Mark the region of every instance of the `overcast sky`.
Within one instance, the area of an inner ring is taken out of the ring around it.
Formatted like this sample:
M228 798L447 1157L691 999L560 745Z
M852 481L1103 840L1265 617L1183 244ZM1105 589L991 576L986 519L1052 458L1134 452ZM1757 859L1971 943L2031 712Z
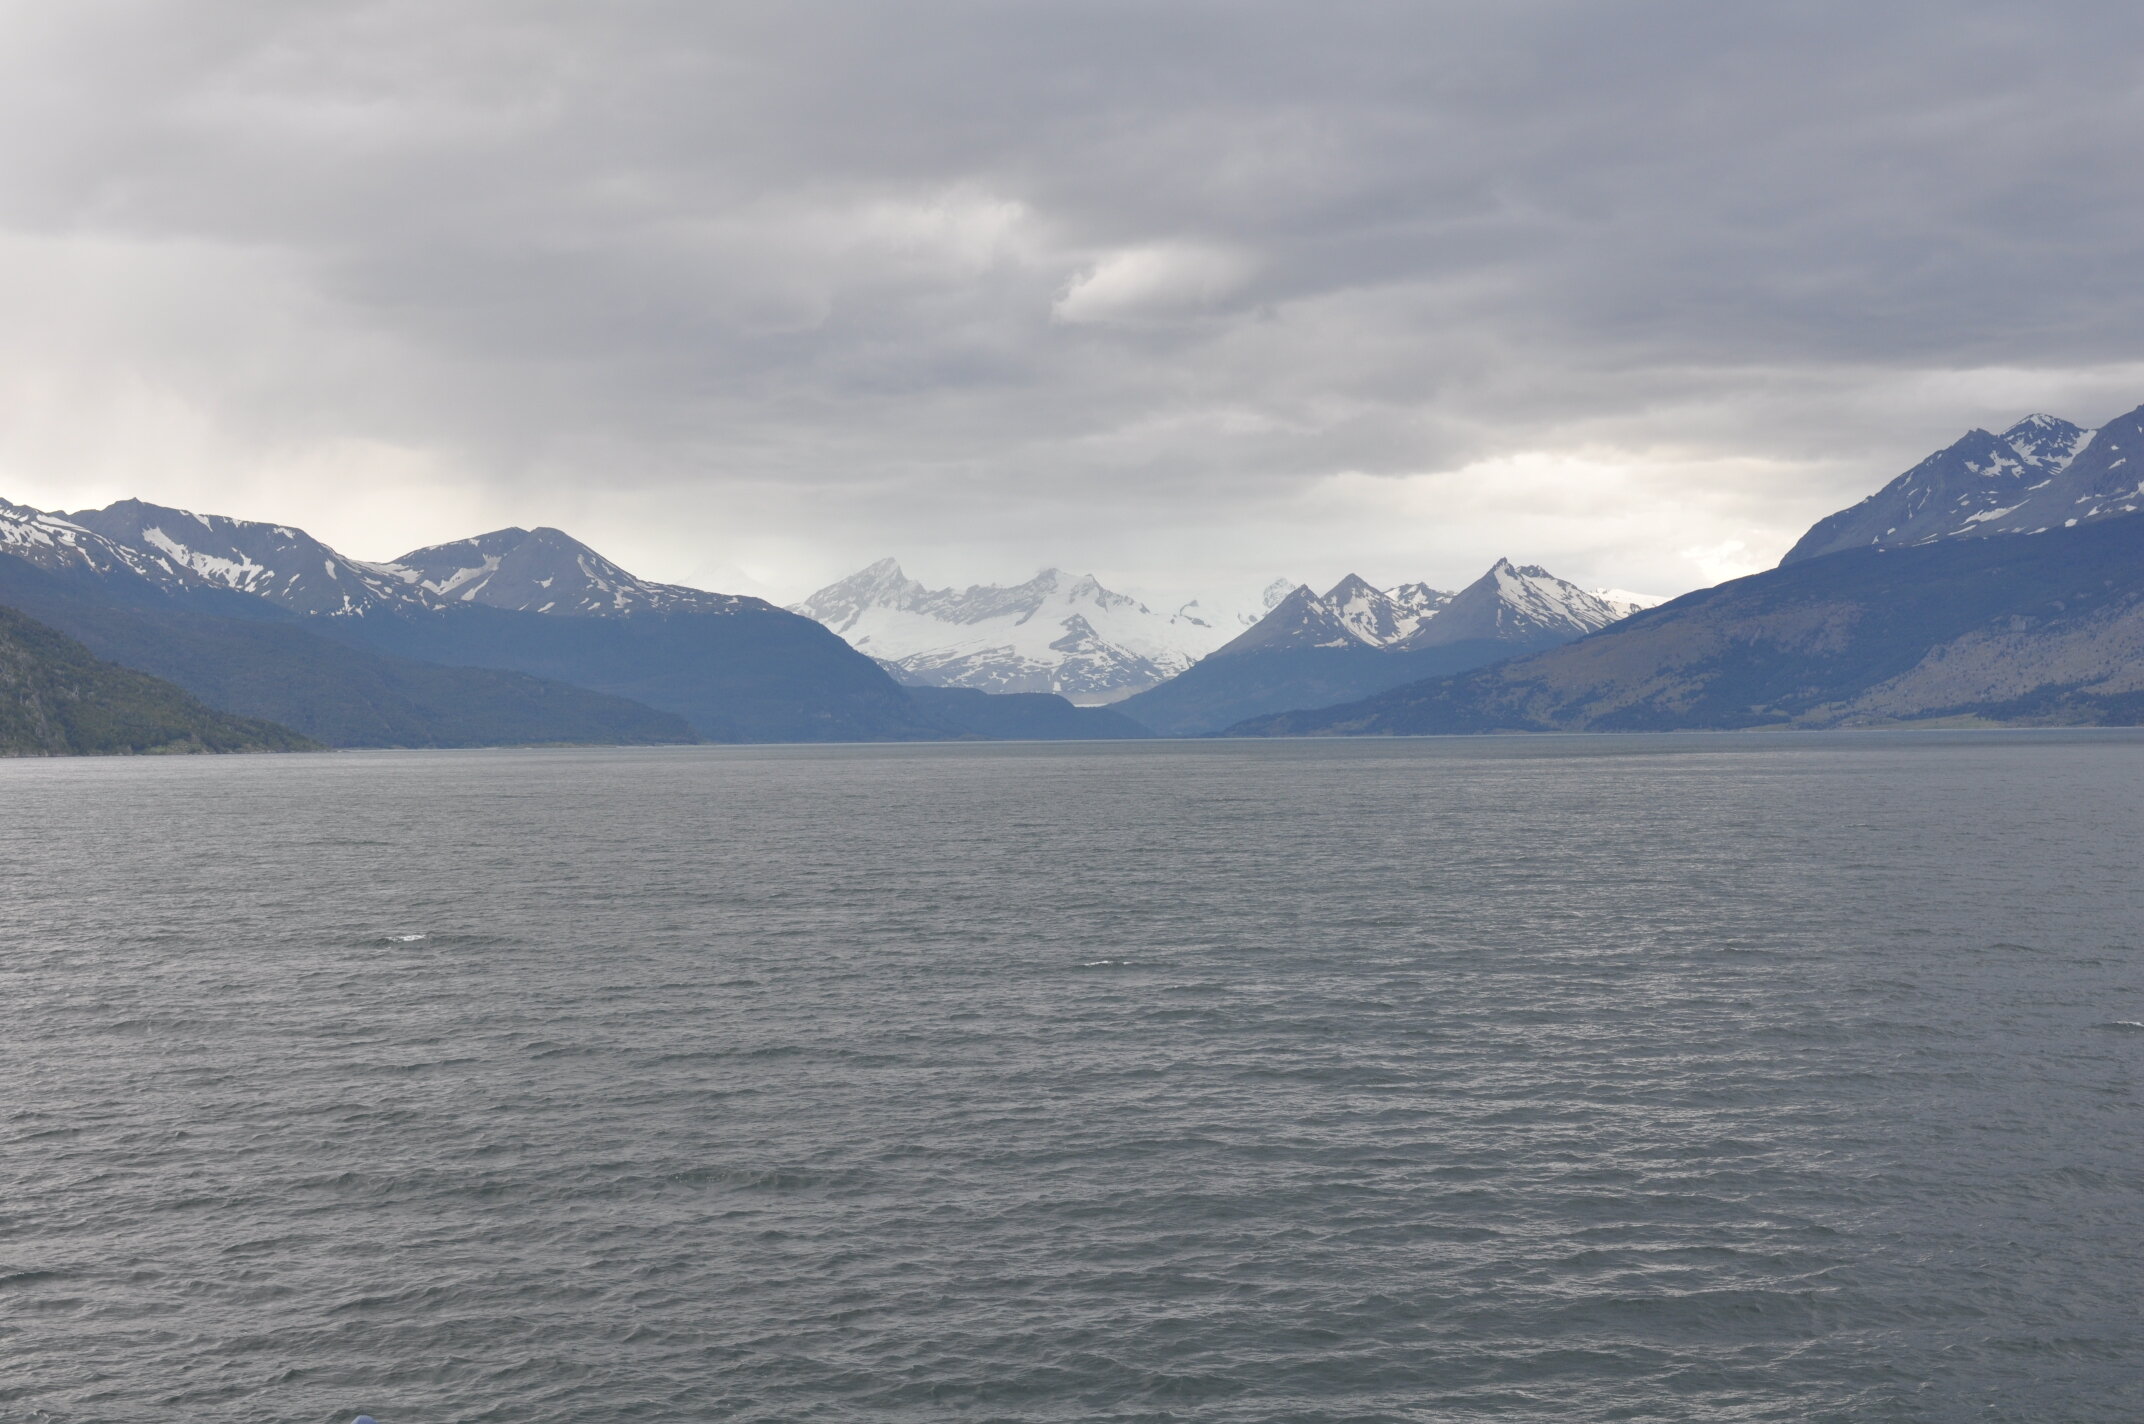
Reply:
M2091 425L2144 401L2144 5L1645 1L1409 3L547 0L0 0L0 497L62 510L127 496L301 525L369 559L507 524L558 524L648 576L791 598L889 552L933 584L1016 579L1052 562L1156 595L1340 575L1459 584L1501 554L1589 582L1671 593L1771 564L1803 528L1962 432L2044 408Z

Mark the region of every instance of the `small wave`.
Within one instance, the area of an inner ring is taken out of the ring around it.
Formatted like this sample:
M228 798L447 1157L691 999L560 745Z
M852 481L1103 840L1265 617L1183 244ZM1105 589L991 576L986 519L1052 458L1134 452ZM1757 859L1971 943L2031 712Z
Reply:
M385 941L390 943L405 944L423 941L430 937L424 933L408 933L406 934L391 934L383 937Z
M1101 967L1105 966L1118 967L1128 967L1132 962L1128 960L1099 959L1097 960L1081 962L1079 967Z
M2100 1023L2097 1027L2108 1030L2123 1032L2144 1032L2144 1022L2132 1020L2117 1020Z

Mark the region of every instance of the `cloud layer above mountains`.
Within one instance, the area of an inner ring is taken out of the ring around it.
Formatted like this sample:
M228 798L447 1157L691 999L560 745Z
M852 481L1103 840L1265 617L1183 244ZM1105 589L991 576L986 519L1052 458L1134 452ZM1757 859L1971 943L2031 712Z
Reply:
M886 552L931 582L1020 576L1049 561L1165 589L1363 574L1460 582L1505 553L1581 579L1670 592L1773 561L1805 526L1964 430L2044 408L2091 425L2144 400L2144 191L2129 176L2144 141L2144 10L2113 3L1409 3L688 3L678 0L267 3L263 0L0 0L0 495L53 508L131 496L295 523L368 558L506 523L563 525L645 575L793 596Z

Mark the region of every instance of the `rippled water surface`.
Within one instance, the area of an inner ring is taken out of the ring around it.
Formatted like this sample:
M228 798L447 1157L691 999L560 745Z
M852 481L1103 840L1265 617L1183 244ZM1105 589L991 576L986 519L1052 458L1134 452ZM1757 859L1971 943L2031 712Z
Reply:
M631 1421L2134 1420L2144 1416L2144 888L2144 737L2110 733L484 752L0 763L0 1419L40 1421Z

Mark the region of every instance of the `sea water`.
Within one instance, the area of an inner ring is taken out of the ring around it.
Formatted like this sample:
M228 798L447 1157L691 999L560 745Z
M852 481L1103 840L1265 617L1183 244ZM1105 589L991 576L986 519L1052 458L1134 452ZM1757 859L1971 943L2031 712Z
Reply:
M12 1421L668 1421L2133 1420L2144 1416L2144 738L2132 733L1905 733L1315 742L427 752L0 763L0 1417Z

